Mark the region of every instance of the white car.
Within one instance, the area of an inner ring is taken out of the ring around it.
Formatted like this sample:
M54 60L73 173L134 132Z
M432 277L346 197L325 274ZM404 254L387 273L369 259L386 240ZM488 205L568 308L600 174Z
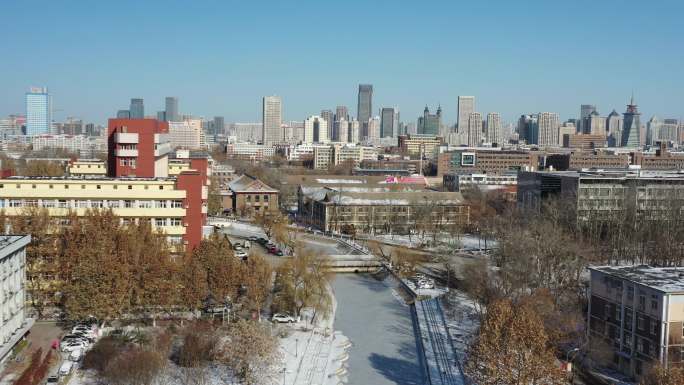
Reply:
M298 321L293 317L287 314L283 313L277 313L273 315L272 320L273 322L284 323L293 323Z
M67 341L60 344L60 349L64 352L73 352L74 350L81 349L85 349L87 345L84 342L80 341Z
M248 254L243 251L236 251L235 254L235 256L242 259L247 258Z

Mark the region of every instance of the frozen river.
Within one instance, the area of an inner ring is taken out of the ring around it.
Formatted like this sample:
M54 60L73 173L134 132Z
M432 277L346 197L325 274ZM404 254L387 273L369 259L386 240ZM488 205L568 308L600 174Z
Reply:
M390 279L380 281L369 275L339 274L334 278L333 287L338 304L335 322L335 329L340 330L350 339L353 345L349 353L349 385L383 384L417 385L424 383L422 372L419 362L409 307L402 302L394 291L394 282Z

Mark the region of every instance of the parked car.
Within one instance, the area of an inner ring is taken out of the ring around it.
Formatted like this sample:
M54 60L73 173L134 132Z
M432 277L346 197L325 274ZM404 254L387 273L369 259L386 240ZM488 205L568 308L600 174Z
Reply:
M272 254L277 254L275 253L279 250L274 246L270 246L269 248L268 246L268 252Z
M267 244L269 241L267 239L263 238L259 238L258 237L257 242L263 245Z
M258 241L259 238L255 236L251 236L247 239L252 242L257 241Z
M73 362L69 361L65 361L60 367L59 369L59 373L61 376L65 376L69 374L72 370L73 366Z
M82 341L70 340L68 340L63 342L60 345L60 350L64 352L71 352L77 349L84 349L87 345L88 344Z
M83 350L81 349L76 349L70 352L69 359L71 361L76 362L80 361L83 356Z
M283 256L285 254L280 250L278 249L275 254L275 255L279 256Z
M246 259L248 256L248 254L243 251L236 251L235 254L235 256L242 259Z
M59 381L59 376L57 375L52 375L48 377L46 381L46 384L57 384Z
M292 323L296 322L296 319L290 315L285 313L277 313L272 316L272 320L273 322L282 323Z
M251 249L251 242L249 240L245 240L243 244L243 248L249 249L250 247Z

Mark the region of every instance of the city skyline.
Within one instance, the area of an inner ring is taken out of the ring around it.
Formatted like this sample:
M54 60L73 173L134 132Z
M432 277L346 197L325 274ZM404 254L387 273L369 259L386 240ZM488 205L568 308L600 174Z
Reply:
M288 23L288 29L279 28L277 21L296 14L300 20L331 7L259 7L247 4L194 4L190 6L128 3L131 10L122 21L119 10L127 4L99 4L95 8L76 1L67 5L42 3L40 17L23 2L9 1L2 8L8 20L0 29L9 39L4 47L13 54L0 63L0 116L23 111L22 96L30 85L48 86L55 99L55 120L75 116L102 124L128 99L139 96L147 100L147 111L162 111L165 96L176 95L183 101L183 111L202 117L225 116L227 121L258 121L261 114L260 102L262 95L282 95L284 120L302 120L314 113L340 105L351 106L350 115L356 116L358 84L374 84L373 115L382 107L398 106L405 118L419 116L425 105L442 105L445 123L456 123L457 95L475 95L479 113L500 112L503 121L512 122L521 114L536 111L555 111L565 120L578 115L580 104L595 104L601 113L624 109L632 90L643 114L677 118L684 116L679 90L684 87L676 17L684 7L676 2L592 4L592 12L586 15L584 2L517 7L506 2L492 2L485 5L438 2L430 6L440 9L428 22L413 19L422 4L399 3L389 11L394 17L379 18L377 23L365 23L366 18L349 18L346 36L339 36L326 28L316 28L327 32L312 34L309 23ZM340 60L335 55L319 55L334 39L353 47L360 60ZM615 61L605 47L618 46L627 39L639 52L628 61ZM615 17L609 29L603 28L603 16L637 8L641 22ZM556 28L560 15L583 14L576 26ZM164 49L170 37L184 47L184 55L170 57ZM314 67L297 53L302 47L318 54L319 60ZM381 49L385 41L398 41L397 53L387 57ZM485 31L475 22L484 14L498 21ZM378 4L364 4L367 15L380 15L386 10ZM114 59L112 49L126 42L126 60ZM69 28L50 29L48 18L58 18ZM521 57L520 48L534 45L536 55ZM263 17L255 23L247 16L263 11ZM466 60L457 60L460 52L476 52ZM470 28L479 32L462 39L461 32ZM456 29L451 21L455 13L462 24ZM182 21L192 28L174 29ZM117 27L123 21L131 27L124 30ZM276 54L279 60L266 60L268 54ZM520 23L521 19L534 19L536 23ZM666 54L670 60L651 60ZM79 41L65 47L62 41ZM402 25L413 25L419 28L398 28ZM157 32L167 30L171 36Z

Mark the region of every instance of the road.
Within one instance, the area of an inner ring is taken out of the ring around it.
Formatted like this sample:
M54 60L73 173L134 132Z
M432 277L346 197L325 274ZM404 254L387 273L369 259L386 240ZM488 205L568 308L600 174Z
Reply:
M409 307L399 300L393 292L394 284L391 278L381 281L365 274L337 274L332 285L338 304L334 329L339 330L350 339L353 345L349 353L349 385L363 385L367 384L382 385L388 384L411 385L424 384L423 371L419 362L414 331L412 325Z

